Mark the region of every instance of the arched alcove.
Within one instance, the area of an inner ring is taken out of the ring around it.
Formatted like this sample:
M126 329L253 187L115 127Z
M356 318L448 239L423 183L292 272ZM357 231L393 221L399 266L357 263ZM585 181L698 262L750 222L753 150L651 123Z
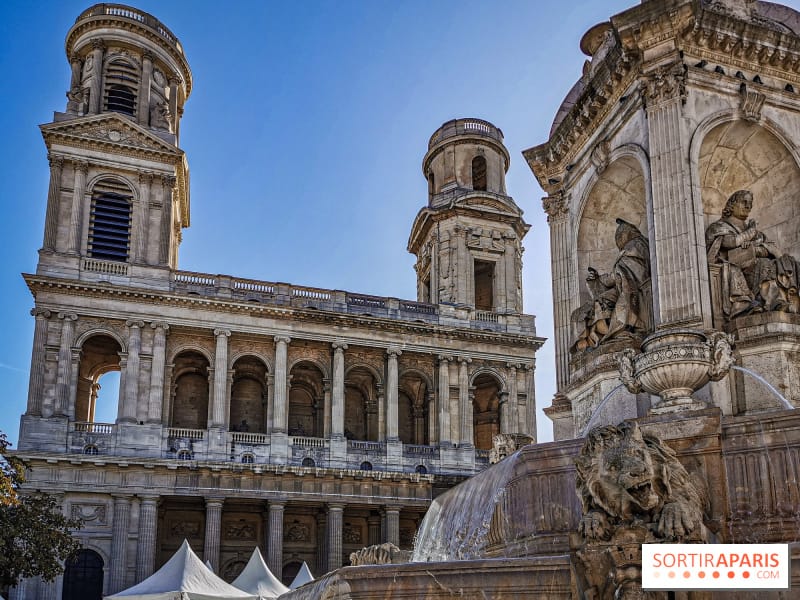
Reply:
M291 370L291 387L289 393L288 426L290 435L300 436L323 437L324 425L323 421L324 413L324 385L323 372L313 363L305 361L294 364Z
M66 561L63 580L62 596L63 600L101 600L103 595L104 563L102 558L97 552L87 549L82 549Z
M266 383L267 369L265 364L259 359L253 356L242 356L236 360L233 366L233 380L231 390L230 413L230 429L234 431L242 431L260 433L266 433L266 410L267 390Z
M762 126L749 121L735 120L718 125L705 135L701 143L698 165L698 175L706 227L720 218L727 199L735 191L745 189L753 193L753 205L750 218L758 222L758 227L780 251L800 258L800 169L787 147L773 134Z
M345 436L349 439L373 441L378 441L378 421L377 388L375 377L370 369L362 366L356 366L348 371L345 378L345 402L344 429Z
M493 436L500 433L500 425L499 402L502 385L491 373L482 373L473 380L474 393L473 400L473 432L475 449L488 450L492 448Z
M82 345L74 413L76 421L98 422L113 422L117 414L117 409L121 347L118 341L110 335L99 333L85 339Z
M173 396L171 426L177 428L206 429L208 421L209 393L208 371L209 367L208 359L197 351L183 351L174 359L173 382Z

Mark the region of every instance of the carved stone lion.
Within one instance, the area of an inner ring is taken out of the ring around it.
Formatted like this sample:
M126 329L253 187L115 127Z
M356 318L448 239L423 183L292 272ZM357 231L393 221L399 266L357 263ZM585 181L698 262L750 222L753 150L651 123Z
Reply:
M391 564L401 564L409 562L411 559L412 551L403 550L391 543L387 542L382 544L366 547L356 552L350 553L350 562L352 566Z
M577 473L576 486L582 504L583 514L578 531L588 540L608 540L615 531L625 526L646 526L660 541L702 541L706 536L703 519L708 500L705 486L692 478L678 460L674 451L653 435L642 433L635 422L626 422L620 425L597 428L591 431L576 462Z

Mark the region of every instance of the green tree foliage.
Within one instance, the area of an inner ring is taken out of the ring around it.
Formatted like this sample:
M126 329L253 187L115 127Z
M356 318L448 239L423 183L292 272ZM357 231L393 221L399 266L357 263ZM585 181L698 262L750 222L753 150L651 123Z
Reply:
M11 586L21 579L38 575L49 582L63 571L63 562L80 548L80 544L71 536L71 530L80 529L82 521L65 517L56 498L40 493L20 493L19 487L24 482L25 466L21 459L7 453L9 446L5 433L0 432L0 587Z

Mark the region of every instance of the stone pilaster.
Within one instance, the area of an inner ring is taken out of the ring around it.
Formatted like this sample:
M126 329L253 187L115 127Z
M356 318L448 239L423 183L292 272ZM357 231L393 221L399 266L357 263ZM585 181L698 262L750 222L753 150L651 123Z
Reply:
M159 498L156 494L152 496L142 496L140 500L139 523L139 528L137 550L136 580L141 581L150 576L154 571L156 548L157 508Z
M449 408L450 400L449 363L453 360L451 356L438 355L438 386L439 442L441 446L450 446L452 442L451 433L450 412Z
M456 244L456 263L455 267L456 285L456 302L459 304L470 304L474 306L474 279L470 276L472 271L466 240L467 231L463 226L457 225L454 229L454 234L450 241ZM468 263L470 267L468 270Z
M142 72L138 97L138 123L144 127L149 127L150 94L152 75L153 55L150 51L145 51L142 56Z
M274 399L273 416L273 432L280 433L288 433L288 371L287 367L288 357L288 345L291 341L291 338L284 336L274 336L275 348L275 365L274 388L273 395Z
M368 545L376 545L382 543L381 536L381 520L379 515L372 514L367 518L368 526Z
M41 415L42 409L42 400L44 377L45 349L51 312L41 308L33 308L30 314L35 317L34 337L33 342L26 415Z
M147 248L149 228L149 214L150 194L153 178L153 174L149 172L139 172L139 197L136 214L134 216L134 254L133 258L134 262L142 264L147 263Z
M128 339L128 349L124 380L125 381L124 394L124 401L121 408L121 412L118 421L124 423L135 423L138 399L139 389L138 383L139 379L141 344L141 329L145 325L143 321L130 320L125 323L129 330Z
M527 430L523 432L533 437L534 443L537 441L537 425L536 400L534 379L535 367L535 363L524 364L526 393L526 401L525 424Z
M554 314L557 388L561 389L569 384L569 349L571 341L570 319L571 317L573 297L577 297L577 290L572 289L571 276L571 249L569 227L569 216L567 200L562 192L558 192L542 199L542 204L547 216L550 232L552 283Z
M86 193L86 189L88 169L88 162L84 161L73 161L74 171L73 196L70 212L70 221L68 233L67 250L68 254L78 255L80 251L80 236L82 232L81 219L83 207L83 200Z
M519 424L518 413L518 394L517 371L518 365L514 363L507 363L508 375L508 393L505 414L501 413L501 433L520 433L521 431Z
M332 571L342 566L342 533L344 504L328 504L327 532L328 534L328 565L327 570Z
M281 577L283 566L283 532L285 503L278 501L269 501L268 551L267 562L269 568L277 577Z
M710 302L708 306L706 324L703 317L701 283L707 281L707 269L700 269L700 254L705 255L706 247L698 248L697 240L702 238L702 231L696 233L696 224L704 221L692 201L690 164L687 158L689 140L683 129L683 106L685 99L685 66L677 56L675 62L658 68L648 74L644 91L646 104L651 176L653 227L650 244L660 249L654 254L655 264L651 265L653 288L653 307L656 328L679 322L681 327L710 326Z
M211 420L210 426L213 427L225 428L227 421L226 411L227 393L228 353L228 339L231 334L231 330L221 329L215 329L214 334L216 338L216 344L214 368L213 389Z
M331 380L326 377L323 381L323 390L324 394L323 399L323 438L329 438L331 434L331 421L332 417L331 396Z
M170 249L172 237L173 192L177 182L175 176L162 175L161 180L162 187L161 194L161 219L159 241L158 264L164 266L169 264L170 256Z
M316 573L321 574L327 572L328 561L327 546L327 537L325 533L327 526L327 514L324 512L318 512L316 516L317 533L316 537L317 541L317 556Z
M72 386L75 382L72 379L72 353L71 349L74 341L74 334L75 322L79 317L74 313L59 313L58 318L62 320L62 324L61 337L58 356L58 368L56 388L56 401L51 414L42 414L46 417L53 414L58 415L66 415Z
M89 114L95 115L101 111L102 93L102 80L103 60L105 49L105 43L101 40L92 40L92 50L90 55L92 60L92 76L89 101Z
M63 414L66 414L71 420L75 420L75 415L76 401L78 389L80 364L82 354L81 349L71 348L70 373L70 378L71 383L69 387L68 400L67 398L66 409Z
M70 90L80 86L81 80L82 61L80 55L76 53L72 53L69 58L70 62L71 71Z
M61 196L61 189L62 173L64 160L62 156L56 155L51 153L47 156L50 164L50 175L43 244L42 250L46 252L52 252L56 251L58 222Z
M149 423L157 424L162 422L162 412L164 385L166 336L169 329L169 325L163 322L152 322L151 326L154 330L152 353L151 372L147 419Z
M468 367L473 359L466 357L458 357L459 371L458 377L459 381L459 415L460 419L459 438L459 445L463 447L472 447L474 444L472 432L473 426L472 419L473 415L472 404L470 399L469 378Z
M393 544L399 547L399 533L400 511L400 507L392 506L385 507L386 531L386 537L385 541Z
M332 402L331 418L332 422L331 429L331 438L342 439L344 436L344 369L345 365L344 356L344 352L347 348L346 344L337 342L332 345L334 351L333 360L333 379Z
M398 422L398 397L399 391L398 387L399 383L398 374L398 358L401 354L400 350L396 348L389 348L386 353L387 355L387 377L386 394L387 416L387 441L395 441L399 440Z
M220 537L221 533L221 518L224 498L213 498L206 498L206 523L203 560L211 563L214 573L219 572Z
M109 593L115 593L127 587L126 575L127 569L127 554L130 514L131 497L124 495L114 495L111 549L111 563L109 569Z
M170 92L169 103L169 112L173 120L172 127L172 133L178 134L178 129L179 111L177 102L178 100L178 90L180 83L180 78L177 74L173 74L169 79L169 88Z

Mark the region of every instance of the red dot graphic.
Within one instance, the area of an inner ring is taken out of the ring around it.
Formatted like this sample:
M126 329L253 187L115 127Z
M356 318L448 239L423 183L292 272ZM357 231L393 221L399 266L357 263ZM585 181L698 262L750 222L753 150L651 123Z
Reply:
M706 573L703 571L699 571L698 573L698 577L702 579L703 579L706 577Z
M713 578L717 579L718 578L720 577L720 573L718 571L714 571L712 574Z
M750 575L749 571L745 571L742 573L742 577L746 579L750 577Z
M675 578L676 574L674 571L670 571L668 574L668 577L671 578Z
M691 575L689 571L684 571L683 576L686 579L688 579L690 576Z
M727 574L727 575L729 579L733 579L735 577L735 573L733 571L729 571Z

